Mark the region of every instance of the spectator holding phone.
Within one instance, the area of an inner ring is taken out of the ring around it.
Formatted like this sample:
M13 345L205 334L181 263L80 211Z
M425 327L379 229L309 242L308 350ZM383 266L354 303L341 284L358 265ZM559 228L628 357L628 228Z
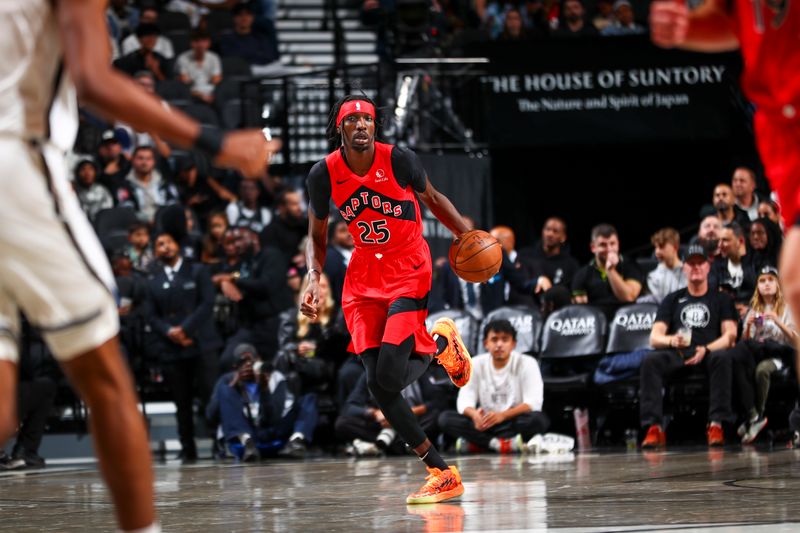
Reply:
M707 372L710 380L708 442L710 446L724 445L722 422L731 420L732 360L724 353L736 340L738 315L731 298L725 293L709 289L708 278L710 266L704 247L696 244L688 248L683 268L687 281L687 287L669 294L660 304L650 338L654 350L645 356L640 367L640 419L643 426L648 426L647 434L642 444L642 448L656 448L665 446L666 436L663 426L663 388L665 378L700 371Z
M733 373L736 386L739 393L739 401L744 410L746 417L738 432L744 444L752 443L767 424L767 419L764 414L772 373L781 369L788 364L792 364L794 357L794 343L798 337L790 310L785 302L778 277L778 270L771 266L766 266L759 272L756 289L753 295L748 312L745 316L742 337L735 347L728 351L734 362Z

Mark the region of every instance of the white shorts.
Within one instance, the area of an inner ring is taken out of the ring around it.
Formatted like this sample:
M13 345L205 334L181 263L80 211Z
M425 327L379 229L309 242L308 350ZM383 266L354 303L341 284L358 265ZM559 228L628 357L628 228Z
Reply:
M19 138L3 137L0 141L0 304L0 360L18 361L19 311L23 312L30 323L40 331L57 359L67 360L96 347L118 334L119 322L113 295L114 278L100 243L81 209L67 177L66 163L62 153L50 145L33 145Z

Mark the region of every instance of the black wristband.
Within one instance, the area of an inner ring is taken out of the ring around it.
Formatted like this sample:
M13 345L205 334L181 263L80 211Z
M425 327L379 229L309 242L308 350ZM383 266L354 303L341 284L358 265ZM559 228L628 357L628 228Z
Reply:
M222 148L224 134L219 128L207 125L202 125L200 132L194 143L194 147L200 150L213 159L218 155Z

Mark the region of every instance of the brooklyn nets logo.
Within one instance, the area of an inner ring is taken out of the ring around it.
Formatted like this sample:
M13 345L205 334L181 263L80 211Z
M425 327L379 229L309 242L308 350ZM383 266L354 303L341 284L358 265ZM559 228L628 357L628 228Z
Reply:
M687 306L682 309L680 318L683 325L690 328L704 328L709 324L710 318L710 312L707 306L702 303L695 303Z

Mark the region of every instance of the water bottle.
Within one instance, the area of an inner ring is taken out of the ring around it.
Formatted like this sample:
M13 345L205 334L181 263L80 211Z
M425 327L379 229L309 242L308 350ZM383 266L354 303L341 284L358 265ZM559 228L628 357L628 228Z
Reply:
M589 416L588 409L576 408L573 413L574 415L577 441L579 451L586 451L591 449L591 440L589 422Z
M626 447L628 451L634 451L637 449L638 439L638 434L637 430L633 429L627 429L625 432L625 439Z

